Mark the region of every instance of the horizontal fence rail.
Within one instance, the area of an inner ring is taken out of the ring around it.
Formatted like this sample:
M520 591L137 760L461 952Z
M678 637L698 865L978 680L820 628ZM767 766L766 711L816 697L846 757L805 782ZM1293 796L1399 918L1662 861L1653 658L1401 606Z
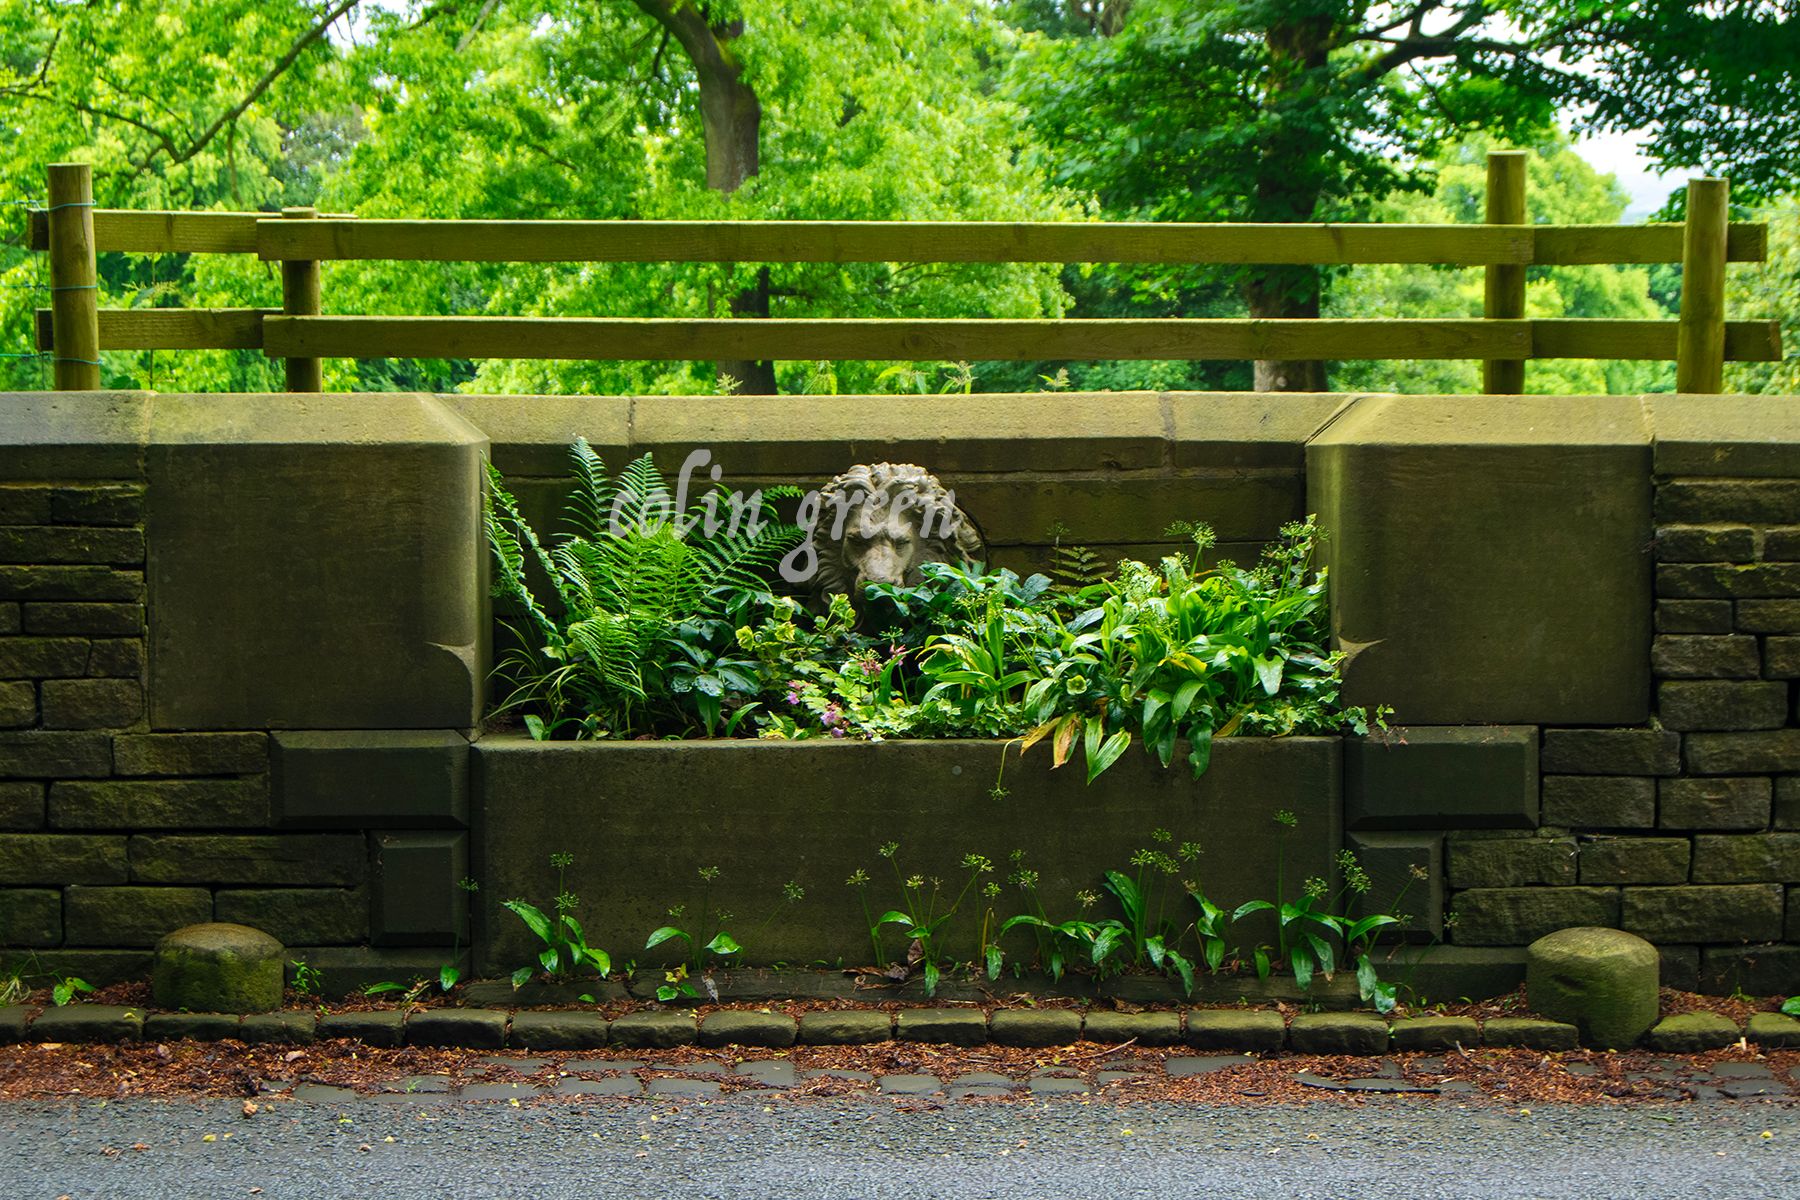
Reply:
M1725 319L1724 264L1767 260L1767 226L1729 221L1725 181L1693 180L1684 223L1633 226L1539 225L1527 221L1525 154L1505 150L1489 155L1487 224L1430 225L1003 222L366 220L300 208L268 213L142 211L93 208L88 167L62 163L49 169L55 206L31 213L30 245L49 253L54 307L37 311L36 344L56 361L58 387L99 387L99 354L105 351L251 349L284 362L290 390L317 391L324 359L428 358L651 361L818 360L1094 361L1099 360L1480 360L1488 393L1523 391L1525 363L1533 359L1675 360L1678 392L1718 391L1725 361L1778 361L1782 352L1777 321ZM322 315L320 263L331 261L542 263L1105 263L1183 265L1435 265L1486 270L1483 317L1463 319L813 319ZM279 309L100 309L95 253L243 254L281 265L284 301ZM1679 320L1531 319L1526 316L1526 270L1533 266L1682 263L1682 296Z
M1388 321L1375 319L1330 320L1146 319L1142 320L816 319L733 320L600 318L285 316L275 309L100 310L100 349L262 349L271 357L369 358L374 357L667 361L751 358L967 360L971 361L1224 360L1309 356L1336 359L1597 359L1670 360L1677 351L1677 328L1671 321L1590 319ZM1728 361L1778 361L1782 354L1776 330L1769 321L1732 321L1725 326L1725 354ZM49 309L39 309L38 349L55 349Z
M366 220L337 216L290 222L268 214L145 212L101 209L94 213L96 248L103 252L158 253L181 252L254 254L266 260L545 262L950 263L1104 263L1192 265L1584 265L1677 263L1683 259L1683 225L1543 225L1539 226L1419 225L892 222L473 221ZM1763 261L1767 255L1766 225L1735 222L1728 231L1728 261ZM48 249L47 223L40 212L33 224L32 248Z

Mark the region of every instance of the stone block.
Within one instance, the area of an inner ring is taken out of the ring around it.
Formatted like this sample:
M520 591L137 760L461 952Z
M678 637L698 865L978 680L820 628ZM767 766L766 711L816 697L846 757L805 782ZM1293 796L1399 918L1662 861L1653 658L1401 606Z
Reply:
M317 1035L317 1017L312 1011L289 1011L247 1014L240 1019L237 1036L247 1044L301 1045L315 1042Z
M478 723L484 694L485 552L481 530L484 435L431 397L310 395L303 405L243 395L161 396L156 401L145 467L153 502L147 517L148 570L156 596L150 627L150 723L155 729L381 728L465 728Z
M218 885L267 885L354 886L363 883L367 868L364 838L356 835L134 835L130 840L131 879L147 883L200 883Z
M321 1039L354 1039L375 1047L398 1047L402 1042L405 1014L399 1011L330 1012L320 1018L317 1028L317 1037Z
M38 1011L34 1006L20 1005L0 1006L0 1045L11 1045L25 1041L28 1035L27 1031L31 1019Z
M152 947L174 930L210 922L213 918L212 892L202 888L113 887L73 885L64 892L65 943L72 946Z
M793 1046L797 1037L797 1024L794 1018L783 1014L722 1010L710 1014L701 1021L698 1032L699 1045L710 1047L733 1045L778 1048Z
M1680 598L1735 598L1739 599L1786 598L1800 596L1800 563L1764 563L1747 565L1719 564L1664 564L1656 567L1656 593L1659 597Z
M1800 832L1741 835L1699 835L1694 838L1692 876L1694 883L1800 883Z
M254 774L267 771L269 763L268 737L260 733L175 733L163 734L119 735L113 739L114 769L117 774L127 776L196 776Z
M32 831L42 829L46 821L46 785L34 782L0 782L0 832Z
M208 1042L239 1038L241 1017L237 1014L173 1012L155 1012L147 1015L143 1027L143 1036L146 1041L161 1042L188 1040Z
M1656 509L1658 521L1725 522L1747 522L1755 524L1782 524L1800 521L1800 482L1790 479L1684 479L1668 479L1657 488Z
M221 889L214 895L214 910L217 920L260 928L288 945L350 945L365 942L369 936L370 908L366 892L336 888L279 888L275 889Z
M1594 885L1641 884L1680 884L1688 881L1691 845L1687 838L1600 838L1584 843L1580 853L1580 883Z
M467 940L469 894L457 885L469 874L468 837L461 833L383 834L374 837L376 864L372 894L372 940L375 945L439 945L456 939Z
M847 1011L819 1011L803 1013L799 1020L798 1040L802 1043L816 1045L845 1045L868 1044L890 1040L893 1036L893 1017L885 1012Z
M41 484L7 482L0 485L0 525L47 525L51 523L51 488Z
M1640 937L1614 929L1572 928L1548 935L1531 944L1527 957L1527 996L1532 1009L1543 1016L1578 1028L1582 1041L1599 1048L1624 1049L1634 1044L1656 1020L1659 1012L1659 957L1654 946Z
M1659 785L1660 801L1659 826L1664 829L1700 829L1733 830L1766 828L1770 818L1771 783L1766 777L1664 779Z
M456 1047L476 1049L501 1049L506 1044L507 1014L498 1010L438 1008L413 1011L407 1018L404 1030L404 1040L407 1045Z
M1689 772L1702 775L1747 774L1763 774L1800 771L1800 729L1782 729L1754 732L1730 733L1694 733L1686 738L1686 761Z
M0 640L0 679L42 679L79 677L86 674L89 650L87 639L67 637L9 637Z
M1756 559L1754 531L1744 525L1663 525L1656 530L1656 558L1664 562L1748 562Z
M469 978L469 954L465 948L452 955L450 947L377 949L361 946L289 946L289 959L303 961L322 976L321 994L328 997L360 997L369 985L387 982L408 983L420 980L437 981L442 966L449 964Z
M1800 830L1800 777L1782 777L1775 781L1773 808L1773 826L1779 830Z
M155 1002L160 1008L208 1012L259 1013L278 1009L282 1000L286 955L283 945L265 933L244 926L211 922L192 925L166 934L156 943L152 987Z
M1353 829L1490 828L1530 828L1538 822L1537 730L1525 727L1406 727L1346 740L1344 751L1346 824Z
M239 779L149 779L59 782L49 786L49 820L53 829L170 829L267 828L269 811L268 790L265 778L253 776Z
M1434 939L1442 936L1445 893L1445 875L1443 863L1443 836L1435 834L1348 833L1345 842L1371 880L1369 890L1356 901L1358 914L1385 913L1409 917L1399 929L1412 939Z
M109 567L83 566L32 566L0 565L0 599L25 601L44 600L141 601L145 590L143 573L139 570L121 570Z
M897 1016L895 1034L896 1040L968 1046L984 1044L988 1038L987 1015L980 1009L908 1009L900 1009Z
M58 834L0 834L0 885L61 885L78 883L104 884L127 882L126 837Z
M1736 629L1748 633L1779 634L1800 634L1800 600L1790 599L1771 600L1763 599L1745 599L1736 604Z
M1800 1019L1778 1013L1760 1012L1751 1015L1745 1027L1745 1035L1747 1040L1765 1049L1800 1049Z
M1655 631L1659 633L1680 634L1727 634L1733 631L1734 623L1733 604L1728 600L1658 600L1654 612Z
M1793 561L1800 558L1800 527L1790 526L1768 527L1764 532L1763 558L1770 561Z
M1478 888L1460 892L1453 899L1455 922L1453 938L1459 945L1476 946L1526 945L1547 934L1575 926L1617 926L1621 907L1618 888L1575 887Z
M1424 1016L1395 1020L1390 1031L1392 1049L1397 1052L1416 1052L1441 1053L1480 1045L1480 1028L1472 1018L1445 1016Z
M77 635L108 637L142 637L144 630L144 607L140 604L124 603L70 602L36 602L24 604L22 616L24 632L38 636Z
M0 682L0 729L22 729L38 724L37 686L29 680L16 681Z
M1657 947L1660 963L1660 980L1663 987L1687 991L1698 991L1700 954L1699 947L1690 945L1684 946L1666 944Z
M1782 887L1771 884L1656 887L1624 887L1621 920L1612 923L1655 943L1706 943L1780 940L1783 917Z
M99 678L83 679L50 679L40 685L41 724L50 729L109 729L126 728L136 723L143 715L143 692L141 684L134 680Z
M149 949L61 948L44 948L13 954L0 951L0 970L36 978L40 986L48 982L52 975L75 975L100 988L119 983L139 983L150 976L152 953Z
M108 1043L139 1040L143 1026L143 1012L140 1008L95 1004L73 1004L44 1010L32 1023L30 1031L33 1040L41 1042L80 1043Z
M1082 1025L1081 1036L1084 1041L1115 1045L1127 1043L1146 1046L1168 1046L1181 1044L1184 1040L1180 1012L1153 1012L1131 1013L1097 1010L1087 1011Z
M0 602L0 636L9 636L18 634L21 630L23 625L21 607L18 602Z
M690 1013L649 1011L629 1014L612 1021L611 1032L613 1043L628 1048L661 1049L694 1044L697 1036L694 1017Z
M1786 684L1776 682L1734 682L1719 680L1665 681L1658 686L1658 717L1666 728L1678 731L1747 731L1779 728L1785 723L1789 706Z
M1450 885L1455 888L1506 888L1535 884L1562 885L1575 883L1577 874L1577 847L1573 838L1491 837L1452 834L1447 840Z
M105 391L53 392L8 393L0 407L0 445L7 449L0 457L0 477L24 482L96 480L111 482L134 480L141 475L142 449L148 430L150 393Z
M535 938L500 902L514 896L545 898L549 855L572 854L565 884L588 912L607 914L604 928L648 931L666 923L666 906L693 893L695 864L719 866L712 904L738 914L767 913L772 898L769 863L794 861L794 830L806 829L805 880L810 889L883 864L875 849L888 839L899 842L906 872L959 879L957 860L972 848L952 846L945 829L971 830L975 812L985 829L1006 830L1007 841L980 851L1001 862L1012 848L1023 849L1046 897L1102 886L1102 863L1125 863L1143 844L1146 830L1162 827L1208 847L1195 869L1215 903L1227 908L1276 892L1276 845L1284 844L1288 879L1331 875L1344 838L1339 820L1339 742L1327 738L1220 738L1208 771L1198 780L1181 767L1165 770L1150 755L1126 755L1090 787L1078 772L1051 770L1049 754L1008 755L1006 798L988 796L1004 743L980 740L855 742L841 741L536 742L507 735L475 743L475 824L485 829L475 873L481 884L475 942L481 974L497 977L535 958ZM869 934L858 905L807 905L806 920L778 921L747 944L748 966L866 956ZM974 961L978 921L947 927L944 956ZM1298 828L1286 832L1269 818L1278 808L1296 812ZM605 812L605 821L570 820L571 812Z
M1756 638L1744 635L1709 636L1705 635L1658 635L1652 643L1652 672L1661 679L1755 679L1762 675L1762 666Z
M1285 1043L1287 1033L1285 1021L1279 1012L1223 1009L1191 1009L1186 1015L1184 1031L1185 1041L1196 1049L1264 1053L1278 1052Z
M142 523L145 489L142 484L118 482L102 484L55 488L50 497L50 516L55 524L127 526Z
M62 894L55 889L34 889L0 888L0 945L12 948L40 948L60 945L63 939Z
M1589 829L1646 829L1654 827L1656 818L1656 781L1650 778L1623 776L1544 776L1542 786L1542 821L1550 827Z
M138 639L97 639L91 644L88 672L91 677L121 677L139 679L144 675L144 643Z
M1786 636L1770 636L1764 639L1764 677L1775 680L1785 680L1800 678L1800 637Z
M1081 1039L1082 1017L1078 1011L1063 1009L1044 1009L1022 1010L1001 1009L995 1011L989 1019L989 1039L997 1045L1028 1047L1067 1046Z
M137 565L143 562L143 533L137 529L120 528L29 526L0 526L0 563L46 565L100 564L118 566Z
M1651 596L1645 585L1651 538L1650 438L1635 398L1525 398L1472 415L1467 405L1446 396L1361 397L1307 445L1307 505L1331 536L1325 547L1333 586L1332 622L1336 642L1347 650L1344 693L1351 703L1391 704L1401 722L1416 724L1633 724L1648 715ZM1522 593L1517 571L1529 562L1532 586Z
M1700 991L1722 995L1741 993L1753 996L1800 996L1800 946L1790 942L1781 944L1713 946L1703 948L1701 954Z
M1740 1032L1736 1023L1721 1015L1709 1012L1693 1012L1665 1017L1649 1030L1646 1040L1652 1049L1666 1053L1692 1054L1724 1048L1739 1040Z
M469 741L460 734L450 731L383 730L330 732L302 731L275 733L273 764L277 811L283 824L290 827L357 828L462 827L468 820Z
M1579 1042L1577 1027L1572 1024L1542 1019L1497 1017L1488 1019L1482 1024L1483 1044L1492 1047L1518 1047L1547 1052L1555 1052L1577 1049Z
M1733 482L1766 477L1784 480L1800 473L1796 452L1797 422L1782 397L1757 395L1683 395L1644 396L1642 400L1651 417L1655 440L1655 472L1660 476L1700 477L1681 481L1690 484L1710 478Z
M1544 731L1541 766L1545 774L1574 774L1648 776L1672 776L1680 771L1680 738L1675 732L1653 729L1552 729Z
M607 1044L610 1022L597 1012L552 1011L548 1012L520 1011L512 1015L507 1045L517 1049L542 1050L586 1050L599 1049Z
M1389 1047L1389 1032L1387 1022L1379 1017L1367 1014L1349 1013L1300 1013L1289 1023L1288 1038L1290 1047L1295 1053L1333 1055L1375 1055L1387 1053Z

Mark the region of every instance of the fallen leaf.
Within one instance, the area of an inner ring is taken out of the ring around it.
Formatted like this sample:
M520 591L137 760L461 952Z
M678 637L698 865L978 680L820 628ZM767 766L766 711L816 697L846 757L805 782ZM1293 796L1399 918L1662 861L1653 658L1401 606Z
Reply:
M242 1115L247 1118L253 1116L259 1111L259 1107L254 1101L246 1100L242 1107Z

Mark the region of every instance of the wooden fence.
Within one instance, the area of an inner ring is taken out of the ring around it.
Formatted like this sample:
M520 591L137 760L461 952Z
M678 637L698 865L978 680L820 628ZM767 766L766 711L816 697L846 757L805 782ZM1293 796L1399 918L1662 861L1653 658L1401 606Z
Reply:
M1417 225L894 222L769 222L365 220L292 208L278 214L94 209L87 165L51 165L47 208L32 213L31 246L49 253L53 307L38 312L37 345L54 358L57 389L98 388L100 352L109 350L256 349L284 361L290 390L319 391L322 359L394 357L637 360L731 360L1472 359L1484 362L1484 392L1522 392L1527 359L1675 359L1678 392L1719 392L1725 361L1769 361L1781 358L1778 322L1725 320L1725 264L1766 258L1766 226L1728 222L1728 185L1718 178L1690 182L1686 223L1633 226L1534 226L1526 218L1524 152L1506 151L1488 157L1487 225ZM1166 319L1132 320L567 318L321 315L320 262L329 261L852 263L1430 264L1486 268L1484 317L1471 319ZM244 254L282 263L282 309L100 309L95 252ZM1525 318L1526 270L1533 265L1677 263L1683 266L1680 317L1675 321Z

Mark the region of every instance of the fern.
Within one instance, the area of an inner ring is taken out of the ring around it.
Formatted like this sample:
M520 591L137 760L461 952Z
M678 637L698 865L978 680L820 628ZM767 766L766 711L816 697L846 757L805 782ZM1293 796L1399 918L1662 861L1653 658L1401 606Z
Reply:
M1084 546L1064 546L1060 542L1052 547L1049 571L1059 588L1066 590L1078 590L1104 581L1107 576L1106 563L1091 548Z
M730 707L741 707L754 697L755 664L737 659L734 631L754 607L768 602L771 570L802 536L796 527L767 520L754 536L744 531L705 535L702 502L685 514L675 514L672 495L649 453L628 464L615 480L584 439L571 447L573 489L565 511L566 534L547 550L525 520L498 473L491 469L486 524L496 563L495 594L523 612L530 626L520 638L528 647L510 655L500 668L515 684L501 709L526 708L534 733L547 734L572 727L578 735L628 737L648 733L712 732ZM543 575L554 595L541 599L533 590L535 572Z

